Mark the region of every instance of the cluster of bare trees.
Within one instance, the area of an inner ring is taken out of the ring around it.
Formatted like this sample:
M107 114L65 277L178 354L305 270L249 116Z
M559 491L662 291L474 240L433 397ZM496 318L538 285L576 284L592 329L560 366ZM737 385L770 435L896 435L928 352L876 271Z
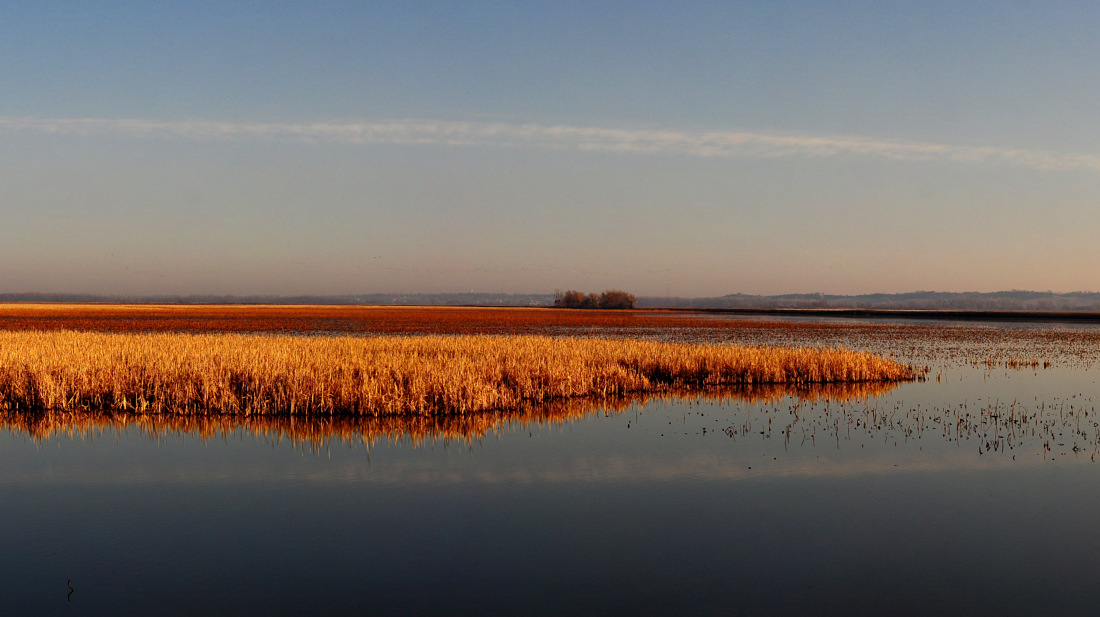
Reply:
M557 290L555 294L554 306L559 308L608 309L633 309L637 298L632 294L619 290L608 290L598 295L594 293L586 294L575 290L563 291Z

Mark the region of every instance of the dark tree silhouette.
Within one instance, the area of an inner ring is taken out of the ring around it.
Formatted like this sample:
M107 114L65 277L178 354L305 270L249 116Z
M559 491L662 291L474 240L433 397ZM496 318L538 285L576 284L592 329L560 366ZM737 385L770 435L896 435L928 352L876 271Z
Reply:
M592 293L587 295L575 290L562 291L558 290L553 306L560 308L607 309L633 309L636 300L635 296L620 290L608 290L599 295Z

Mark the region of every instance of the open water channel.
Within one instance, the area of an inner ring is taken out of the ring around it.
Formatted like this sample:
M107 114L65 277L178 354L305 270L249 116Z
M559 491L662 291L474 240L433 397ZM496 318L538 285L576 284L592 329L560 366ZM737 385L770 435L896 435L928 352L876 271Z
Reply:
M1083 326L945 325L880 334L872 327L850 341L825 340L813 332L796 334L806 340L748 341L805 344L848 344L930 366L929 379L890 389L724 392L592 406L588 413L536 413L469 431L312 425L306 439L289 423L252 427L228 422L199 430L122 418L10 418L0 441L0 602L5 614L547 614L941 614L1000 615L1093 613L1100 609L1100 419L1095 409L1098 332Z

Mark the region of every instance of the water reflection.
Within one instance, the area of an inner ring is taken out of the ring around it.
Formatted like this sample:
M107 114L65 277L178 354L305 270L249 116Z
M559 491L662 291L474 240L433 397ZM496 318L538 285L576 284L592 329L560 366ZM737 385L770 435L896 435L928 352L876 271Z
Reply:
M950 391L932 382L894 390L741 391L690 397L563 405L465 418L388 418L332 419L0 414L16 438L0 446L0 523L19 531L0 538L0 575L9 583L5 606L17 614L160 614L164 606L179 607L176 614L441 614L455 605L509 615L544 606L547 614L739 614L727 603L712 603L736 581L743 614L813 614L825 603L853 614L1001 614L1084 611L1099 601L1087 578L1100 566L1100 547L1090 532L1100 508L1100 479L1088 457L1069 454L1052 463L1037 436L1093 418L1090 400L1070 397L1027 405L970 399L965 408L932 404L935 391L952 401ZM313 448L326 441L383 441L376 447L335 448L321 456L225 435L249 433ZM467 440L510 427L513 432L471 447L430 448L431 439ZM984 589L1023 589L1008 603L975 600ZM615 604L592 609L593 598L603 598L610 572ZM1011 447L978 440L981 427ZM66 580L76 588L70 609ZM602 584L585 588L577 578Z
M191 415L53 411L31 412L0 411L0 421L11 434L42 443L59 438L86 440L123 435L155 442L193 437L205 442L249 435L263 442L317 452L335 445L416 449L435 444L470 446L491 435L506 443L514 464L493 471L507 476L529 458L525 438L568 429L575 459L584 462L597 449L604 458L631 442L640 448L618 464L606 459L579 475L604 479L695 477L741 477L748 469L760 474L828 475L900 469L979 468L1028 461L1096 462L1100 455L1100 421L1091 398L1078 394L1021 400L1007 395L1007 379L990 383L992 396L969 398L953 403L950 385L863 383L793 387L776 385L683 391L596 400L574 399L493 412L446 416L387 416ZM557 463L553 469L537 472L547 480L573 476L569 464ZM949 398L936 400L936 389ZM662 456L675 452L674 463Z
M10 434L0 441L0 525L11 532L0 536L0 580L4 580L4 608L11 614L540 614L837 614L990 615L1091 613L1100 601L1094 574L1100 570L1100 475L1094 459L1100 424L1094 405L1100 337L1055 329L943 328L936 338L915 338L913 329L875 329L880 350L934 366L938 379L897 386L839 386L801 391L776 388L679 393L613 401L578 401L478 416L431 418L212 417L0 412ZM1052 359L1052 367L989 360L1011 357ZM76 590L67 603L67 579Z
M473 442L490 434L542 426L564 425L596 414L617 415L631 409L642 409L648 404L691 400L723 405L741 404L762 405L792 398L801 401L812 402L865 400L891 391L897 383L825 383L806 386L764 385L720 389L671 391L664 393L600 399L570 399L506 410L474 414L441 416L379 416L199 415L123 413L88 411L41 411L29 412L0 410L0 422L11 432L25 435L36 441L45 441L55 437L88 438L135 429L142 435L154 441L173 435L193 435L203 440L220 439L242 432L270 441L320 448L331 442L372 445L378 442L403 443L418 447L429 442Z

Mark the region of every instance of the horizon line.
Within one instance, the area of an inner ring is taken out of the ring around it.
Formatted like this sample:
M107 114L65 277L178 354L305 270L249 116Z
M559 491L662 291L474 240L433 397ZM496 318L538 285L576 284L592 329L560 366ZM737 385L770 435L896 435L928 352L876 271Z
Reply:
M163 293L152 294L142 293L45 292L39 291L0 292L0 303L4 298L17 297L51 297L70 296L111 299L125 298L138 299L198 298L277 299L311 298L315 299L332 298L352 298L364 296L555 296L558 291L546 292L464 291L445 292L384 292L338 293ZM672 296L652 294L635 294L637 298L658 299L666 298L688 300L697 299L717 299L738 296L753 298L779 298L797 296L816 296L841 298L871 296L901 296L922 294L967 295L1029 294L1059 296L1090 295L1100 295L1100 291L1077 290L1069 291L1006 289L991 291L939 291L927 289L899 292L878 292L840 293L813 291L809 292L789 292L769 294L734 292L718 295L684 296Z

